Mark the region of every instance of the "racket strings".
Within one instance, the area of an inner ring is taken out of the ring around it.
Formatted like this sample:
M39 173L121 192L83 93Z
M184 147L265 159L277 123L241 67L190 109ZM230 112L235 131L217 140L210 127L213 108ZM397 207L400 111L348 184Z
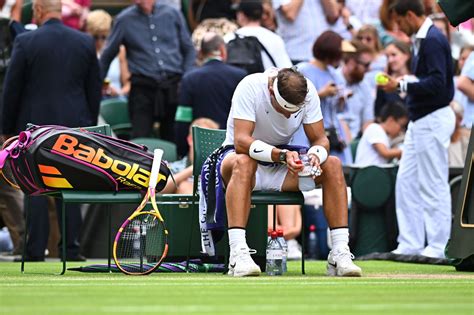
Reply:
M118 264L125 270L129 272L138 274L146 272L160 263L162 257L165 253L166 241L166 233L163 223L154 215L142 213L132 219L124 228L117 242L116 256Z

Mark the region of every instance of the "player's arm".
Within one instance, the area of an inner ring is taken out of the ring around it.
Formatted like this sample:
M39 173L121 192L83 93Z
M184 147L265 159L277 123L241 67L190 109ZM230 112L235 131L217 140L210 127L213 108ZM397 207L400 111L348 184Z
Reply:
M255 123L251 121L240 119L234 119L234 144L236 153L249 155L252 158L259 161L268 162L280 162L280 154L284 151L272 145L252 137L253 132L255 127ZM299 159L298 152L288 151L286 154L286 163L290 171L297 173L304 167L298 163Z
M303 125L305 133L312 147L313 146L318 145L322 146L327 150L329 150L329 141L327 137L324 129L323 120L313 123L309 124L305 124Z
M261 141L257 141L252 136L256 124L252 121L240 119L234 119L234 142L236 153L241 154L246 154L255 159L267 162L275 162L279 161L279 154L281 150L271 145Z
M325 162L328 156L329 148L329 141L325 134L323 120L318 121L310 124L305 124L303 125L305 133L311 145L310 149L307 151L312 166L318 167Z

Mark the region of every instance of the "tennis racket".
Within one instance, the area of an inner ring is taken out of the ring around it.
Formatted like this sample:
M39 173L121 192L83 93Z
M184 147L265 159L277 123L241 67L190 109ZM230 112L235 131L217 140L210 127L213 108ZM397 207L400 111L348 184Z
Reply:
M117 267L124 273L130 275L145 275L150 273L157 269L167 254L168 248L168 232L165 226L164 221L158 209L156 202L156 193L155 188L157 183L163 152L160 148L154 151L154 157L147 192L141 203L132 214L131 216L127 218L118 231L115 238L113 248L113 256ZM153 208L148 211L143 211L149 200Z

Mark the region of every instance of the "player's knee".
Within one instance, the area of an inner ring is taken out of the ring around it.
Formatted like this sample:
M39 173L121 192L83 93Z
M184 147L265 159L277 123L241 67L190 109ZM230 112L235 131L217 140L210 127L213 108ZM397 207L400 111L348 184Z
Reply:
M326 161L322 166L323 170L332 180L336 180L343 181L344 179L342 167L342 163L338 157L333 156L329 156Z
M249 177L254 175L256 171L257 167L257 161L244 154L239 154L236 158L234 165L233 171L233 175L235 175Z

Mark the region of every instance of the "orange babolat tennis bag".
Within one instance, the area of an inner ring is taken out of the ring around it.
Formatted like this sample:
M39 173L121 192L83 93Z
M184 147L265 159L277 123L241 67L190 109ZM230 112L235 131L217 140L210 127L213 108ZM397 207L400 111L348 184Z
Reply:
M153 154L144 146L82 129L75 129L59 126L38 126L30 125L26 131L21 132L19 136L8 139L4 144L0 153L0 167L3 177L13 186L18 186L25 194L34 195L66 189L88 191L147 190L153 158ZM162 160L156 192L160 191L165 187L170 171Z

